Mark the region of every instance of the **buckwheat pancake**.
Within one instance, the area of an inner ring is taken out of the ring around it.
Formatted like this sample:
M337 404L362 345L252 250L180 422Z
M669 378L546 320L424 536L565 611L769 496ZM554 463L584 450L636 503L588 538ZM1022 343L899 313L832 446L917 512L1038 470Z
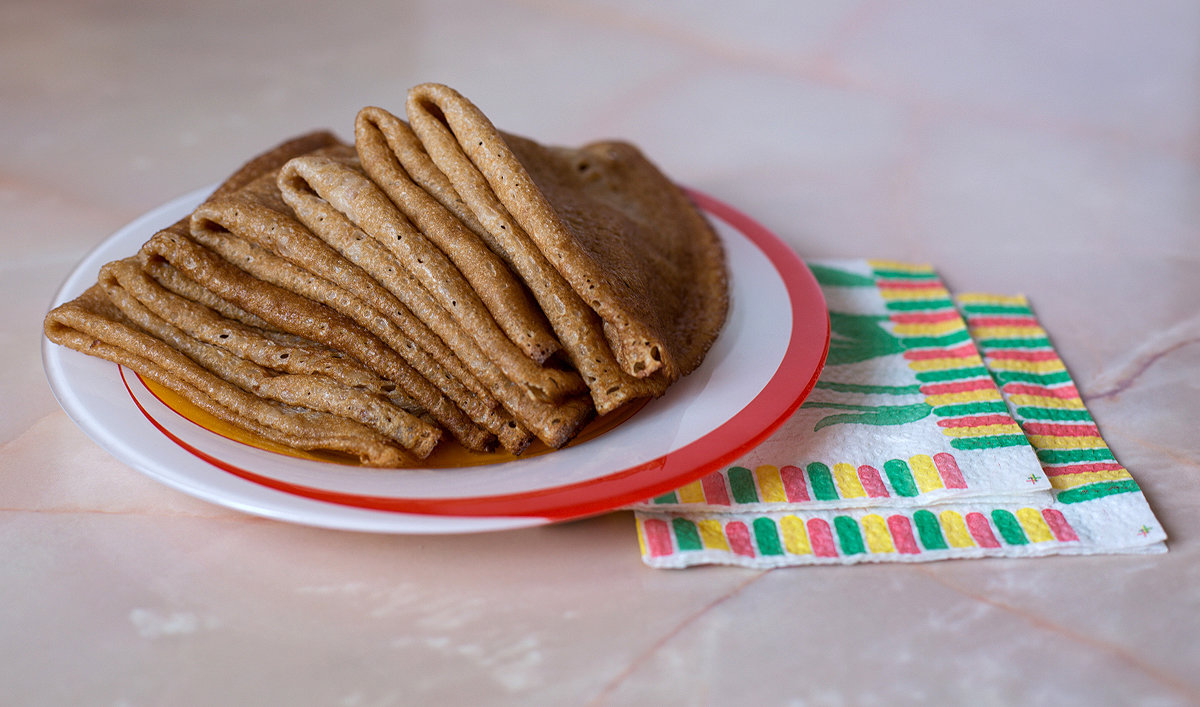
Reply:
M259 398L348 418L391 438L420 457L427 456L442 436L436 426L414 418L405 410L373 391L352 388L326 375L276 370L277 358L264 355L272 348L267 340L243 338L243 350L250 355L243 357L226 348L218 333L216 343L205 342L191 332L202 329L208 318L179 306L174 297L152 284L142 272L135 258L108 263L100 272L99 283L112 303L139 329L163 342L222 379ZM159 310L176 321L168 321L153 310ZM219 329L223 328L219 322L209 322ZM286 362L291 357L284 352L282 361Z
M164 259L190 279L200 283L220 297L264 320L277 329L313 340L350 355L381 376L391 381L422 404L430 414L469 449L486 449L492 439L488 431L477 425L449 400L442 396L393 349L345 314L300 294L255 277L196 242L188 235L171 228L155 234L140 250L138 256L143 263Z
M424 408L394 384L366 370L361 364L339 352L300 337L263 329L225 316L199 302L176 294L146 272L133 257L107 264L101 271L100 284L116 304L117 299L110 287L115 284L153 314L201 342L217 346L261 367L288 374L325 376L357 391L380 397L414 415L425 416Z
M165 289L189 301L194 302L211 310L228 320L249 326L279 341L307 342L305 339L281 332L260 318L222 299L199 284L189 279L164 260L154 259L141 263L142 271Z
M573 149L550 147L499 131L474 105L445 85L423 84L408 93L406 122L379 107L357 113L353 147L324 131L297 137L252 159L221 184L189 217L152 235L133 256L104 265L95 287L46 315L45 331L52 341L126 365L216 417L270 441L304 450L334 450L370 466L413 466L449 435L468 450L522 452L534 438L553 448L568 443L595 414L608 414L629 401L657 396L699 364L723 323L728 307L723 253L715 234L691 201L633 146L613 141Z
M571 287L519 225L515 223L484 181L457 148L441 149L435 136L429 155L424 152L397 152L396 157L416 180L467 226L515 271L533 294L563 346L563 353L582 376L591 393L598 414L606 414L632 400L661 395L672 382L657 372L645 377L636 377L623 372L603 335L603 323L598 316ZM435 153L440 155L439 167L456 171L459 176L449 193L438 186L447 177L442 173L428 174L417 167ZM488 225L476 218L477 212Z
M353 161L314 155L289 161L281 171L280 186L287 202L310 228L345 257L360 266L404 302L458 353L464 363L515 418L550 447L564 444L593 413L578 396L587 390L577 373L538 365L511 342L455 265L393 206L388 197L356 169Z
M469 336L480 349L481 360L493 361L507 377L525 387L527 395L552 404L586 389L576 372L543 366L529 357L507 336L472 285L443 251L394 206L390 198L359 170L357 157L317 154L293 159L285 165L278 180L285 200L314 232L353 234L353 240L343 239L333 248L372 273L379 282L389 284L392 291L435 320L425 322L431 326L452 321L459 325L453 334L448 326L437 331L444 340L459 339L463 348L469 345L461 336ZM328 218L344 223L340 228L329 225ZM462 353L458 340L451 346ZM365 233L372 241L359 240Z
M441 202L417 182L395 156L405 152L410 156L406 161L424 184L432 184L447 199L455 198L452 185L430 160L407 124L382 108L366 107L359 111L355 123L355 146L362 168L376 185L385 192L396 207L414 226L449 258L474 289L509 338L536 362L543 363L561 347L531 295L497 255L485 245L459 217L442 206Z
M403 293L385 287L389 271L394 278L407 272L395 260L320 199L292 199L300 212L310 214L308 221L323 235L324 241L297 220L297 214L282 200L272 172L237 191L202 204L192 216L192 236L254 276L340 311L389 345L438 388L472 420L496 436L508 452L519 453L533 439L529 429L513 422L513 417L494 396L496 386L479 382L479 366L490 363L474 341L461 329L446 329L447 314L414 282ZM584 410L570 416L556 410L553 430L543 422L532 432L553 447L563 444L586 417ZM545 369L569 381L575 374ZM435 405L431 400L419 398L423 405ZM534 361L521 357L529 366L537 368Z
M201 409L271 441L299 449L340 451L354 456L363 464L370 466L397 466L411 463L411 458L387 437L363 425L336 415L281 404L249 393L215 375L161 340L143 332L127 319L97 284L78 297L52 310L45 321L45 333L51 341L91 355L101 357L132 369L142 376L168 387Z
M229 262L237 264L251 276L311 300L349 317L401 355L429 385L413 380L408 383L426 404L435 405L443 395L470 408L481 405L480 410L493 410L495 406L476 399L473 393L454 376L453 371L464 372L451 352L435 338L431 344L446 362L454 364L449 369L441 367L433 355L407 337L394 321L372 305L316 273L304 269L266 249L224 231L217 236L210 221L204 229L194 232L196 241ZM265 326L277 337L289 335L264 322ZM155 270L156 262L148 258L144 266L149 271ZM262 321L255 315L247 313L252 319ZM294 339L305 340L302 336L291 335Z
M597 143L580 149L546 148L532 141L501 133L476 106L447 86L424 83L408 92L407 117L427 152L483 227L508 250L514 240L536 249L602 321L604 335L625 374L641 378L661 372L669 382L695 369L715 338L727 311L727 287L723 253L715 233L685 195L633 146L614 142ZM517 227L525 239L508 235Z
M349 454L368 466L403 466L428 453L442 435L419 408L403 409L412 402L397 390L383 396L391 406L372 401L376 413L386 409L393 423L400 419L402 426L393 426L391 437L340 415L284 403L277 399L301 394L324 394L326 407L340 397L344 406L355 394L341 395L340 386L368 391L374 382L384 393L391 384L351 365L341 367L326 357L323 371L310 371L266 385L264 390L277 392L276 399L244 390L159 337L150 334L122 312L111 297L116 295L130 311L147 311L136 298L118 286L113 274L123 267L119 263L107 266L105 279L76 298L53 309L47 316L43 327L50 341L130 367L135 372L172 390L202 410L272 442L304 450L328 450ZM246 163L213 193L220 195L240 188L265 170L275 169L294 156L338 142L329 132L318 132L292 139ZM235 315L230 324L270 326L259 318L223 300L157 258L146 270L159 283L171 283L165 290L182 292L225 310L213 316ZM292 347L302 345L302 338L261 328L262 336ZM217 368L230 361L224 354L208 352L200 357ZM186 235L186 218L164 230ZM412 445L408 453L402 449L397 437Z
M275 174L288 159L307 152L335 152L350 149L327 132L288 142L293 151L273 150L247 164L193 212L190 230L204 245L253 274L253 279L237 278L238 287L255 289L258 279L328 306L354 319L405 359L400 362L389 360L386 364L400 389L412 397L468 449L485 450L491 445L495 434L508 451L519 452L532 440L528 432L508 423L512 421L476 382L470 391L463 385L474 381L452 352L396 301L382 303L387 312L401 311L389 318L347 291L297 268L239 236L289 254L323 246L296 221L275 187ZM338 272L368 280L354 267L336 258L325 272ZM159 259L143 255L147 268ZM295 305L303 301L289 299Z

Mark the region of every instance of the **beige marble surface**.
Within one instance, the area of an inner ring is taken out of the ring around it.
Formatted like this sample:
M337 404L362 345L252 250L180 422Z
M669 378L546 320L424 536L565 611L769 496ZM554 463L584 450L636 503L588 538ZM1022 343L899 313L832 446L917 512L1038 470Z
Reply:
M4 359L0 372L0 703L23 705L312 704L316 705L495 704L1179 704L1200 702L1200 277L1200 6L1193 2L940 2L702 3L617 0L339 3L11 0L0 5L0 185ZM533 530L455 537L378 536L312 529L244 516L168 490L115 461L78 431L53 400L39 358L40 324L55 288L82 254L150 207L222 177L246 156L290 134L325 125L348 135L356 109L369 103L400 110L405 89L428 79L454 84L508 130L567 144L613 135L636 141L676 178L742 208L808 256L868 256L935 262L952 288L1027 293L1047 325L1116 454L1138 479L1171 538L1168 555L992 561L757 572L717 568L657 572L641 566L631 516L622 513Z

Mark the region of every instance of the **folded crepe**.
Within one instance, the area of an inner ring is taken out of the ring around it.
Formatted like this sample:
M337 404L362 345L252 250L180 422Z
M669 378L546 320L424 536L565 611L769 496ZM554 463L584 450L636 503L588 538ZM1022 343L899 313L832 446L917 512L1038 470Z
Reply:
M408 92L407 117L424 151L443 176L421 184L475 231L523 277L541 305L572 360L588 382L601 412L630 398L661 393L671 382L695 369L714 340L727 314L727 285L722 248L712 228L682 192L630 144L614 142L595 143L579 149L551 148L497 130L480 110L454 90L439 84L422 84ZM417 173L423 156L412 150L397 154L399 162Z
M541 365L527 356L504 332L475 290L449 258L395 208L387 196L356 168L356 161L346 157L308 156L287 162L279 178L284 198L304 223L333 248L359 266L404 303L443 340L521 426L532 431L544 443L554 448L566 442L592 414L592 406L579 396L587 389L576 372Z
M354 420L398 442L421 456L427 455L441 436L435 426L415 422L405 409L416 410L411 401L403 398L399 405L383 393L386 385L358 388L349 386L329 375L329 371L304 371L301 361L292 362L290 347L279 353L275 342L246 328L240 331L226 322L215 321L211 314L185 302L154 283L140 268L136 260L128 259L107 264L100 272L99 285L125 318L144 332L186 356L207 371L221 371L220 378L246 392L237 392L237 397L246 397L245 393L296 408L302 407ZM259 401L251 400L250 407L261 405Z
M352 322L326 328L292 332L329 344L361 359L384 375L399 376L396 383L412 395L468 449L485 450L496 435L507 450L518 452L532 439L526 431L508 424L510 420L445 343L435 335L405 305L380 286L369 274L308 231L281 199L273 171L237 190L205 202L192 214L191 237L252 276L281 290L276 303L256 296L250 300L269 317L282 317L281 306L310 313L278 326L294 329L309 322L339 314ZM252 281L224 267L225 277L216 270L204 270L196 279L216 278L229 292L262 290L264 286L233 283ZM187 243L161 243L154 248L188 248ZM180 253L193 269L203 263Z
M124 259L104 266L97 284L73 300L50 310L43 327L50 341L119 363L174 391L204 411L273 442L298 449L341 452L369 466L406 466L427 455L441 439L442 431L406 392L398 389L393 377L376 375L338 353L276 327L252 313L254 297L246 297L236 304L222 298L204 280L194 280L156 252L155 247L178 242L188 257L176 262L195 270L195 261L210 262L217 257L189 241L186 219L156 234L134 259ZM315 133L289 141L251 161L215 190L214 198L237 191L266 171L276 170L294 156L337 143L329 133Z
M356 118L353 148L325 131L299 137L253 159L223 182L189 217L153 235L135 255L104 266L96 286L48 314L44 330L52 341L118 362L174 390L198 407L269 440L304 450L330 450L351 455L367 466L404 466L419 462L448 433L469 450L489 450L496 444L517 455L535 438L552 448L564 445L595 413L605 414L634 399L657 396L699 364L722 326L728 306L723 252L714 231L682 192L630 144L605 142L574 149L550 147L498 131L475 106L448 87L424 83L407 96L407 122L380 108L365 107Z
M186 279L164 261L162 270L138 267L135 259L130 258L105 265L101 272L99 284L108 292L110 299L124 310L119 300L124 295L112 290L114 286L123 289L141 307L200 341L219 346L248 361L288 374L324 375L357 390L386 398L392 403L414 414L423 414L424 410L416 401L398 389L395 384L368 371L360 364L337 351L303 338L268 329L269 325L248 314L225 316L198 301L179 295L158 279L168 270L175 275L173 281ZM202 290L210 296L202 299L212 304L219 301L206 290Z
M375 184L386 193L395 206L411 224L442 251L470 284L512 342L538 363L544 363L561 348L546 319L529 292L502 260L459 217L442 206L442 201L457 199L452 186L427 156L407 124L382 108L366 107L357 114L355 125L355 144L361 167ZM397 158L397 154L410 155L403 166ZM425 189L431 185L440 192L438 197ZM417 169L418 178L410 176L408 169Z
M429 402L428 412L470 449L486 449L490 438L487 431L474 424L462 411L431 389L427 381L409 365L394 349L362 327L350 316L317 300L254 276L192 240L190 236L170 229L155 234L141 249L138 256L143 262L166 261L188 278L201 283L216 295L268 322L275 329L309 339L350 355L379 375L393 382L402 390L423 404ZM335 291L331 296L326 289L314 287L309 293L316 297L339 296ZM241 264L250 266L265 259L267 254L260 252L253 260ZM294 284L313 285L306 278L300 277ZM346 308L353 308L353 302L345 304Z

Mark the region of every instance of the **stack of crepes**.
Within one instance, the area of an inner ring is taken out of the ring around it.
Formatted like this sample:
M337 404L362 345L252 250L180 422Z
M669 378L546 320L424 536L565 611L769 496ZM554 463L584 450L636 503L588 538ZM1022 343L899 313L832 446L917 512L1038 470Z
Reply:
M498 131L476 106L445 85L423 84L408 92L405 121L380 108L366 107L357 114L353 147L324 132L298 137L252 160L218 187L189 217L153 235L134 256L104 265L95 286L47 314L44 331L56 343L117 362L172 390L203 410L278 445L343 453L369 466L406 466L425 458L448 433L466 449L522 452L535 438L551 448L565 444L596 414L606 414L633 400L657 396L699 364L723 324L727 308L727 279L721 245L711 227L683 193L637 150L626 143L601 142L574 149L548 147Z

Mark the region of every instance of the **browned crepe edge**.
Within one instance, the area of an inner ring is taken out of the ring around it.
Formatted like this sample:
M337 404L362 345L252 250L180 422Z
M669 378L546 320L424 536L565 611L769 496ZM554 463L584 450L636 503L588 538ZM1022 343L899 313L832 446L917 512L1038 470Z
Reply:
M498 437L507 450L519 453L532 438L509 425L510 419L459 359L406 305L390 294L361 269L319 239L298 220L294 211L283 201L271 172L238 191L205 203L194 212L191 227L192 236L225 258L260 278L348 316L395 351L426 380L405 380L404 385L431 412L443 405L436 398L444 396L466 416ZM447 427L459 436L456 420L446 420ZM479 445L472 438L459 438L465 445Z
M130 258L105 265L99 274L99 283L109 299L135 327L172 347L212 373L254 395L290 405L347 418L385 435L422 458L430 453L441 437L440 430L393 403L382 391L347 385L321 371L297 370L290 350L279 351L279 346L263 336L253 337L246 332L238 332L231 322L213 321L158 285L142 272L137 259ZM231 340L238 344L236 351L228 346Z
M159 258L165 259L190 279L203 283L218 296L261 318L275 328L313 340L350 355L384 378L390 379L425 406L425 401L417 390L429 383L399 355L382 341L362 328L349 317L326 306L254 277L192 240L189 235L170 229L155 234L138 252L143 263ZM439 395L426 409L468 448L485 450L491 435L476 425L448 400Z
M458 326L453 338L465 345L467 336L477 345L478 355L468 364L478 376L478 368L491 364L499 367L505 377L526 389L527 394L545 402L556 402L586 389L577 372L542 366L529 358L508 338L477 293L452 261L399 211L388 197L352 162L332 156L314 155L290 160L281 173L280 186L291 205L311 193L323 200L376 242L406 276L400 277L394 269L375 274L375 279L411 282L415 291L411 296L420 300L420 307L410 303L410 309L424 313L423 319L431 328L443 321L443 326L435 329L444 341L452 341L446 326L453 322ZM459 345L451 344L461 355L465 354ZM338 249L349 258L350 248ZM320 224L309 223L315 231Z
M467 157L458 141L438 116L428 112L410 93L409 110L410 124L421 140L427 155L439 168L441 176L433 179L449 179L455 191L453 197L422 180L422 184L465 223L475 222L480 228L479 235L523 280L538 301L564 347L564 351L589 386L598 412L604 414L633 399L660 396L672 382L658 371L644 372L644 376L632 376L622 369L604 335L602 320L576 292L499 200L488 182ZM397 156L407 169L411 155L401 154Z
M124 366L174 391L202 410L271 441L298 449L339 451L356 456L362 464L370 466L401 466L412 460L399 447L383 436L357 423L324 413L301 411L253 396L215 376L163 342L140 331L125 321L97 284L78 297L52 310L44 322L45 335L51 341L86 354L103 358ZM290 415L293 421L300 419L299 425L288 425L280 421Z
M430 145L431 136L441 141L440 150L454 149L445 138L450 134L475 173L470 178L484 181L493 196L583 300L602 318L607 341L625 373L642 378L661 369L670 381L678 377L674 342L667 340L658 314L662 304L646 297L634 284L612 276L612 271L627 267L624 258L597 263L597 253L585 247L578 233L573 232L492 123L475 105L446 85L424 84L412 88L407 98L408 118L435 161L439 161ZM664 177L654 184L655 191L674 188ZM464 175L450 172L439 162L457 188ZM626 243L631 248L639 243Z
M536 306L531 294L501 260L471 229L414 180L395 155L400 152L410 153L410 164L424 152L419 142L406 123L381 107L365 107L356 115L355 146L363 169L408 220L449 258L473 287L511 341L539 364L544 363L561 347L543 314ZM428 184L433 173L440 174L426 155L421 164ZM447 181L439 187L444 191L454 191Z
M487 356L465 328L459 325L429 294L421 282L380 242L373 239L330 203L315 193L310 193L312 175L307 173L306 166L317 166L307 161L294 161L285 166L280 179L285 198L302 220L324 241L362 267L377 281L398 297L443 340L456 351L463 362L484 384L492 396L526 428L549 446L559 447L571 438L591 416L590 406L580 405L578 399L563 399L560 404L534 398L508 377ZM410 229L402 234L386 234L379 240L385 242L395 235L410 239L421 237ZM583 392L581 380L578 392ZM483 316L491 316L484 309Z

